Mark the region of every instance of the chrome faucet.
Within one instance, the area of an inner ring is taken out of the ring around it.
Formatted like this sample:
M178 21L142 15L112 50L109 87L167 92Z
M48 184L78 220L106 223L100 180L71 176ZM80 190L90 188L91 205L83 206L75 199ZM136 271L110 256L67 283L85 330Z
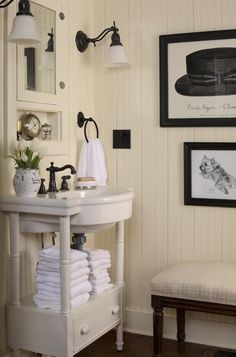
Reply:
M69 169L71 170L71 174L76 174L76 170L75 169L72 165L68 164L61 167L54 167L54 162L50 162L51 166L49 168L45 169L50 172L49 188L48 188L47 192L58 192L56 185L55 173L61 171L65 171L63 170Z

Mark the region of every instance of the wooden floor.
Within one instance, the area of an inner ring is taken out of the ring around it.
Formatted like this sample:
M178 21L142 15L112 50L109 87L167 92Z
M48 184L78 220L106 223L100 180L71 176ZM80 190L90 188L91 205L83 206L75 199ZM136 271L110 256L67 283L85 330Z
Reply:
M77 354L76 357L110 357L114 356L121 357L152 357L152 339L151 337L132 334L126 333L124 337L125 346L123 352L117 352L115 344L115 332L111 331L92 344L82 351ZM211 347L195 344L190 343L186 343L182 346L178 347L176 342L171 340L164 340L164 346L163 357L213 357L215 353L219 349Z

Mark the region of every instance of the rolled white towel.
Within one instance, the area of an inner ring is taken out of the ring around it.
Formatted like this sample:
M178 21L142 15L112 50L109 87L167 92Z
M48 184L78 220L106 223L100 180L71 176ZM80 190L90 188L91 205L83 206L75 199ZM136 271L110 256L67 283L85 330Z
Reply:
M52 279L49 277L45 275L37 275L36 273L36 282L38 283L42 283L52 287L56 287L60 288L61 287L61 283L60 278L59 276L56 280L55 277ZM88 281L88 274L86 274L74 280L71 280L71 287L77 286L77 285L82 283L86 281Z
M107 284L105 284L101 286L97 287L94 287L90 293L92 295L100 294L100 293L104 292L104 291L112 288L113 286L113 284L111 283Z
M60 297L61 295L61 289L57 287L52 287L42 283L37 283L37 287L39 295L51 297L50 296ZM88 293L92 290L92 286L90 282L89 281L85 281L77 286L72 287L70 293L70 298L73 298L79 295L86 294L84 293Z
M96 287L103 286L105 284L110 283L111 279L110 277L105 277L107 278L97 279L91 279L89 280L93 288Z
M61 309L61 300L56 299L58 300L42 299L39 295L38 297L38 293L34 295L33 300L37 307L38 306L40 308L53 310L58 311ZM80 306L88 301L90 296L89 293L85 293L87 294L80 295L75 298L74 297L71 301L71 309L76 308Z
M37 267L40 268L50 271L60 271L60 262L51 261L42 259L40 259L38 263ZM85 259L80 261L71 263L70 267L71 271L75 271L81 268L87 267L88 265L89 264L87 259Z
M42 258L45 258L53 260L59 260L60 258L60 249L54 245L43 249L39 251L38 255ZM83 260L83 259L87 258L87 256L85 252L73 249L70 250L71 260L72 262L77 261Z
M84 248L83 251L87 253L88 257L89 260L106 259L112 258L111 257L110 252L108 250L100 249L96 249Z
M54 272L39 268L37 270L37 276L47 276L51 281L55 281L55 282L59 280L60 282L60 272ZM71 280L75 280L81 277L90 273L90 269L89 267L85 267L75 271L71 272L70 277Z
M89 267L91 267L93 269L98 269L99 267L100 271L102 269L106 269L110 267L111 267L111 259L100 259L102 260L98 259L100 260L90 261L89 262Z

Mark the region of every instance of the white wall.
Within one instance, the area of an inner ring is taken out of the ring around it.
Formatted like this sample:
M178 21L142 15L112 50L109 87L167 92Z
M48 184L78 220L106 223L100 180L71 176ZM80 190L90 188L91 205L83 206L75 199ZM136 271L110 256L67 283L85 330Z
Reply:
M113 19L119 28L122 42L127 51L131 67L111 70L103 67L105 47L104 43L97 46L94 50L94 114L99 125L102 140L106 153L110 184L133 187L135 191L134 210L133 217L126 225L126 251L125 268L126 274L127 330L151 334L150 279L159 271L169 264L186 259L215 259L236 261L236 230L235 209L223 208L183 206L183 141L236 141L236 128L160 128L159 121L159 58L158 37L162 34L235 28L236 1L230 0L94 0L94 34L98 34L103 28L111 26ZM207 325L194 319L187 338L193 341L236 347L235 326L229 325L230 333L222 328L217 332L211 322ZM131 129L131 150L112 150L112 129ZM114 231L100 235L100 244L114 250ZM175 336L170 316L166 329L166 335ZM209 330L215 331L210 336Z

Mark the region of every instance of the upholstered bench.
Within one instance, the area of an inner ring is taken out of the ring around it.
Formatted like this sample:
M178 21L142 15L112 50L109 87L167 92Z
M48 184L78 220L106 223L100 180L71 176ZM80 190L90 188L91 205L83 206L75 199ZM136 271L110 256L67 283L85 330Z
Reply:
M153 342L154 356L162 357L163 320L163 308L175 308L177 316L177 338L178 342L184 342L185 338L185 310L204 312L225 315L236 316L236 263L232 263L211 261L184 261L173 265L161 272L151 280L151 287L153 315Z

